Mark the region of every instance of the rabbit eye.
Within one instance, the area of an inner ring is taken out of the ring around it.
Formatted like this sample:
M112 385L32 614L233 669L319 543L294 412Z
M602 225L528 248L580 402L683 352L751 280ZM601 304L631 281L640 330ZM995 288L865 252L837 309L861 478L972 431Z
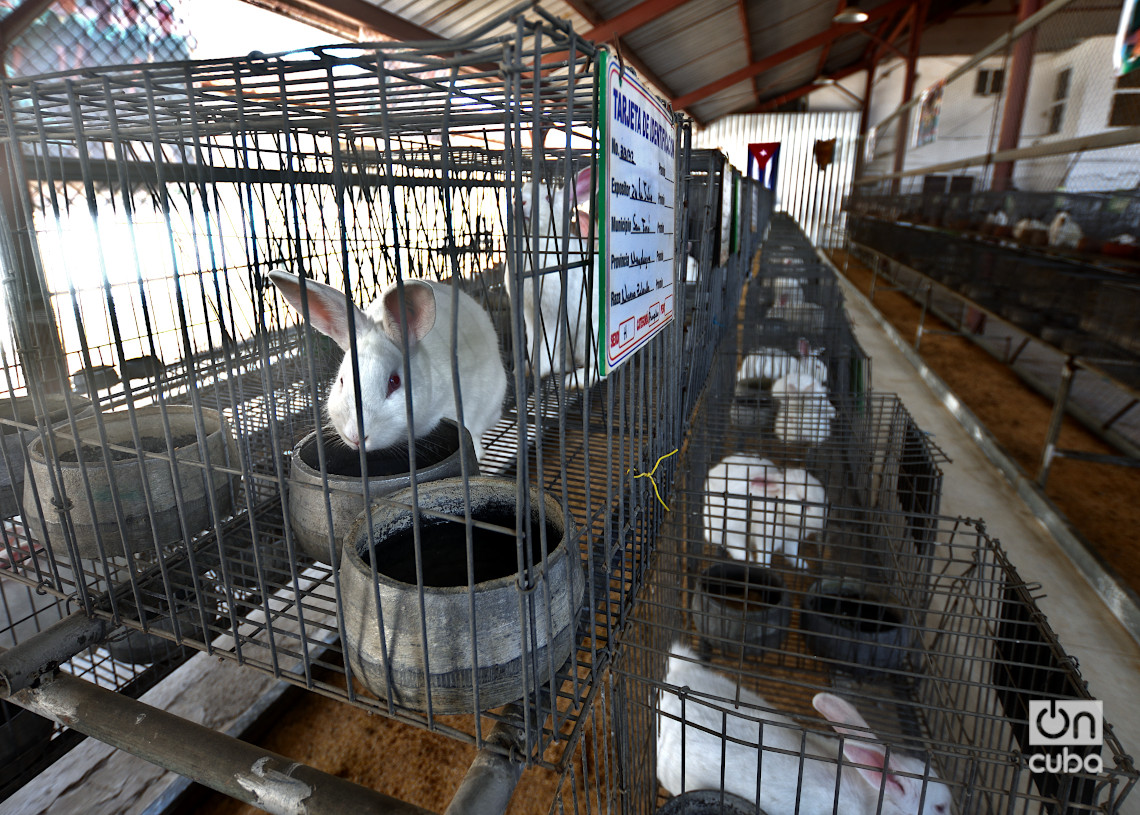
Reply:
M387 396L391 396L401 385L401 379L397 373L392 373L389 378L387 388Z

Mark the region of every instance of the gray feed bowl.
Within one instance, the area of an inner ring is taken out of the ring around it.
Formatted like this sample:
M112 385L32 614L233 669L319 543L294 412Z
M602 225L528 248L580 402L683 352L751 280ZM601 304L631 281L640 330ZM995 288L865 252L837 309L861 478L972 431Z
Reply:
M693 599L693 618L703 646L717 648L728 657L735 659L742 655L759 659L767 651L779 648L786 637L791 619L791 602L783 580L775 571L759 565L740 563L719 563L705 570L698 578Z
M289 520L296 544L301 551L316 561L337 564L346 533L364 508L364 483L358 450L349 448L332 429L324 428L306 435L294 449L290 467ZM466 458L468 475L476 476L480 473L470 433L452 420L445 419L430 433L416 441L417 484L462 475L462 460ZM381 498L411 485L410 456L402 444L367 454L369 499ZM320 467L318 433L323 437L328 486L326 512L326 493ZM332 518L331 541L329 528L328 511Z
M464 487L462 479L448 479L419 485L423 590L418 589L411 506L412 489L399 491L371 508L371 540L367 515L363 512L347 535L340 567L346 657L355 678L377 695L414 710L425 710L430 700L434 713L456 714L494 708L523 698L562 666L574 648L577 617L584 594L584 579L577 547L570 551L566 542L576 540L571 520L563 518L559 501L532 487L528 540L535 565L521 581L517 569L519 551L515 536L477 528L472 530L475 567L473 595L469 594L465 527L462 522L433 518L426 511L464 518ZM471 518L514 530L516 521L516 483L509 479L469 478ZM541 562L539 506L544 508L548 557ZM377 591L382 605L383 639L375 599ZM376 557L377 578L374 583L371 560ZM472 674L479 680L477 699Z
M900 669L913 642L913 632L906 624L899 601L881 589L858 580L837 578L823 578L812 585L802 603L800 625L808 648L814 653L836 663L835 668L860 676Z

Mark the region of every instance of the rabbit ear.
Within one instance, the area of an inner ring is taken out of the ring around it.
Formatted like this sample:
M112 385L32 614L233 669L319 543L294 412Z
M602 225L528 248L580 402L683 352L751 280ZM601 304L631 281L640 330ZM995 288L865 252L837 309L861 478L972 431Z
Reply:
M837 732L862 738L869 738L870 729L865 720L849 702L833 694L822 692L814 696L812 702L814 708L829 721ZM847 725L852 727L843 727Z
M883 772L886 763L886 749L881 745L860 741L844 739L843 750L845 758L854 764L867 766L854 768L876 792L885 784L885 796L897 804L911 796L914 779L900 777L891 772ZM815 709L831 722L833 729L842 734L860 739L873 738L866 722L854 707L844 699L829 693L819 693L811 700ZM890 764L892 769L899 769L893 759Z
M404 302L408 320L407 328L409 347L427 335L434 325L436 318L435 290L428 284L420 281L406 281L403 286ZM399 303L399 287L393 287L384 294L384 316L382 324L383 329L389 338L398 345L402 345L401 315Z
M300 277L276 269L269 272L269 278L293 308L307 317L314 328L333 339L341 348L347 351L350 345L345 294L330 286L306 278L303 291L306 296L303 301ZM353 304L355 326L369 324L368 316Z
M587 166L577 174L574 187L575 200L578 206L589 206L589 199L591 190L592 174L592 166Z

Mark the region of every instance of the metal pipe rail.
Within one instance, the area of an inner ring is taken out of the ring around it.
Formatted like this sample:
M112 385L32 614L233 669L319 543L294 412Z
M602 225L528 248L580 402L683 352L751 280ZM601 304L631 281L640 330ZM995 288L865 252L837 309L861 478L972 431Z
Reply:
M1052 460L1057 457L1077 457L1076 452L1058 448L1056 444L1061 425L1061 417L1067 412L1101 440L1130 454L1136 451L1135 445L1120 435L1103 429L1085 412L1068 403L1072 387L1065 387L1064 382L1079 368L1109 380L1127 393L1136 393L1133 389L1096 365L1095 361L1072 355L1036 336L1031 335L1032 341L1063 356L1062 387L1055 393L1019 374L1029 385L1054 403L1054 413L1042 448L1041 461L1036 476L1037 483L1044 489ZM1015 323L961 293L867 245L851 240L850 245L876 258L872 271L872 303L876 276L880 275L878 259L882 259L916 276L927 285L927 294L935 287L986 315L986 317L1022 331ZM931 305L926 297L920 298L900 285L896 288L917 301L923 309L912 346L917 352L923 335L932 332L924 326L925 313L929 311L952 325L959 321ZM1079 453L1082 460L1120 466L1123 456ZM1140 466L1140 462L1133 456L1127 466ZM954 332L974 341L969 333ZM1002 360L1012 368L1013 360Z
M393 815L428 815L429 811L333 776L140 702L66 674L58 674L34 688L24 688L8 698L21 707L229 795L277 815L340 815L345 812L386 813Z

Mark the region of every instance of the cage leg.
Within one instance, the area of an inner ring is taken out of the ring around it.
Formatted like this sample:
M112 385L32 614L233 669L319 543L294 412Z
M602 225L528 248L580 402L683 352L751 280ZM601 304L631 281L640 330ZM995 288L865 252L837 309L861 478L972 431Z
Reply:
M510 705L504 712L509 721L498 721L486 739L487 743L499 749L482 748L474 760L446 810L444 815L501 815L505 812L525 765L512 757L523 755L522 730L524 713L518 705Z
M86 681L62 673L36 687L22 690L10 697L13 702L33 712L276 815L317 815L350 812L381 812L396 815L429 815L429 811L317 770Z
M111 628L105 620L89 617L81 612L76 612L62 619L9 649L0 651L0 698L7 698L19 691L32 686L40 676L53 670L79 653L105 639Z
M924 330L925 318L930 308L932 297L933 284L928 282L925 295L921 302L921 306L914 344L914 350L919 351Z
M1062 370L1061 381L1059 385L1043 449L1041 464L1036 480L1041 487L1045 487L1052 461L1056 454L1056 445L1070 392L1075 371L1074 358L1070 356L1066 358Z

